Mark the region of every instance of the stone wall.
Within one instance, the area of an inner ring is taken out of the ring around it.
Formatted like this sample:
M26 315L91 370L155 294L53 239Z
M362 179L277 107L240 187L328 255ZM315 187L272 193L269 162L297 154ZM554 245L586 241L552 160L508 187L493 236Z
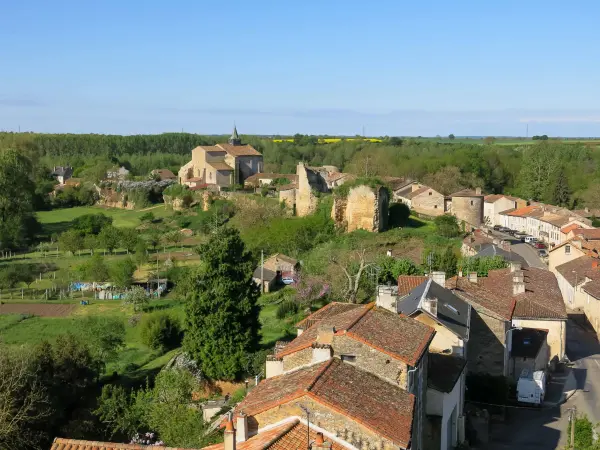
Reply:
M422 214L432 217L434 217L445 214L445 203L444 196L440 193L431 188L411 199L411 208L420 214Z
M506 332L508 329L509 322L492 317L474 307L471 313L471 323L469 339L467 347L467 355L468 371L476 373L487 373L493 375L504 375L505 353L505 346Z
M389 213L389 195L387 189L382 187L374 188L364 185L351 188L346 198L335 197L331 215L337 226L350 232L361 229L373 232L383 231L387 228Z
M291 188L293 189L280 190L279 193L279 199L280 203L283 202L286 206L286 207L290 209L294 209L296 204L296 189Z
M359 368L374 374L390 382L399 386L403 389L407 390L407 366L406 364L379 351L344 335L334 336L332 345L334 352L334 356L342 358L343 355L353 356L356 358L353 364Z
M462 347L462 340L448 329L425 313L421 313L414 318L420 322L425 324L435 329L436 333L429 347L430 351L438 352L442 352L445 350L449 350L452 352L458 351L458 349Z
M347 229L346 212L348 202L347 198L336 196L334 196L332 211L331 215L332 219L337 226L343 229Z
M296 214L301 217L309 215L316 211L318 204L318 199L314 194L313 190L314 186L320 186L320 183L316 179L319 175L309 169L306 168L303 163L299 163L297 167L298 183L298 188L296 194Z
M300 407L301 404L311 412L310 422L317 426L323 428L349 443L362 450L395 450L400 448L389 440L382 438L365 427L332 409L326 407L307 395L274 408L249 418L249 429L253 431L278 422L291 416L305 417L306 415Z
M284 372L286 372L301 366L311 363L313 350L311 347L307 348L283 357L283 368Z

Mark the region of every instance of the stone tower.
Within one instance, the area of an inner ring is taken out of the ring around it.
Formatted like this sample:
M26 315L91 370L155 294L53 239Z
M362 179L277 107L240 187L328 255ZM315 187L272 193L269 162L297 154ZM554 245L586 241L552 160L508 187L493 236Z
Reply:
M228 144L236 146L241 145L241 140L239 137L235 123L234 126L232 134L228 140Z

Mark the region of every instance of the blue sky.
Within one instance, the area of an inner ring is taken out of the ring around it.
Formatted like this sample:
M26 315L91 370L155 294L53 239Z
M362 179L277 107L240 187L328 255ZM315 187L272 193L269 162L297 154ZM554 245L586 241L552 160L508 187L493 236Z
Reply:
M271 1L137 0L67 1L23 0L1 2L0 51L0 130L27 130L48 132L153 133L182 130L200 133L228 133L235 119L241 134L305 133L358 134L364 125L367 135L523 135L529 122L529 133L565 136L600 136L600 3L596 0L569 2L554 0L501 1L303 0Z

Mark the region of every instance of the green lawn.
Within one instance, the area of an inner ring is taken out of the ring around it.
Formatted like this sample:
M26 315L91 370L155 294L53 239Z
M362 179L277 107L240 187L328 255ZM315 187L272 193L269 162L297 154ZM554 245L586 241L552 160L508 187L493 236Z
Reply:
M41 224L48 228L52 228L52 232L57 232L62 228L66 228L71 221L76 218L86 214L93 214L102 213L113 218L113 224L118 227L134 227L140 224L139 218L146 213L150 211L158 218L171 216L174 213L161 204L144 210L127 210L111 208L105 208L97 206L85 207L77 207L37 212L37 217Z

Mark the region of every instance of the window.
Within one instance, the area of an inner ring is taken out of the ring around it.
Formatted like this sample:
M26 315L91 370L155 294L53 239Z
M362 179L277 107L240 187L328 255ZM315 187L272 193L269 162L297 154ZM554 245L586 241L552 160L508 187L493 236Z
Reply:
M473 200L470 201L471 207L474 203Z
M565 254L570 254L571 249L570 245L566 245L565 248Z
M434 209L437 209L438 205L434 205Z
M431 196L432 194L432 193L430 190L428 195Z
M209 172L209 180L212 180L212 174L213 173Z
M356 362L356 356L354 355L346 355L342 354L341 356L341 360L344 362L350 363L352 364Z

